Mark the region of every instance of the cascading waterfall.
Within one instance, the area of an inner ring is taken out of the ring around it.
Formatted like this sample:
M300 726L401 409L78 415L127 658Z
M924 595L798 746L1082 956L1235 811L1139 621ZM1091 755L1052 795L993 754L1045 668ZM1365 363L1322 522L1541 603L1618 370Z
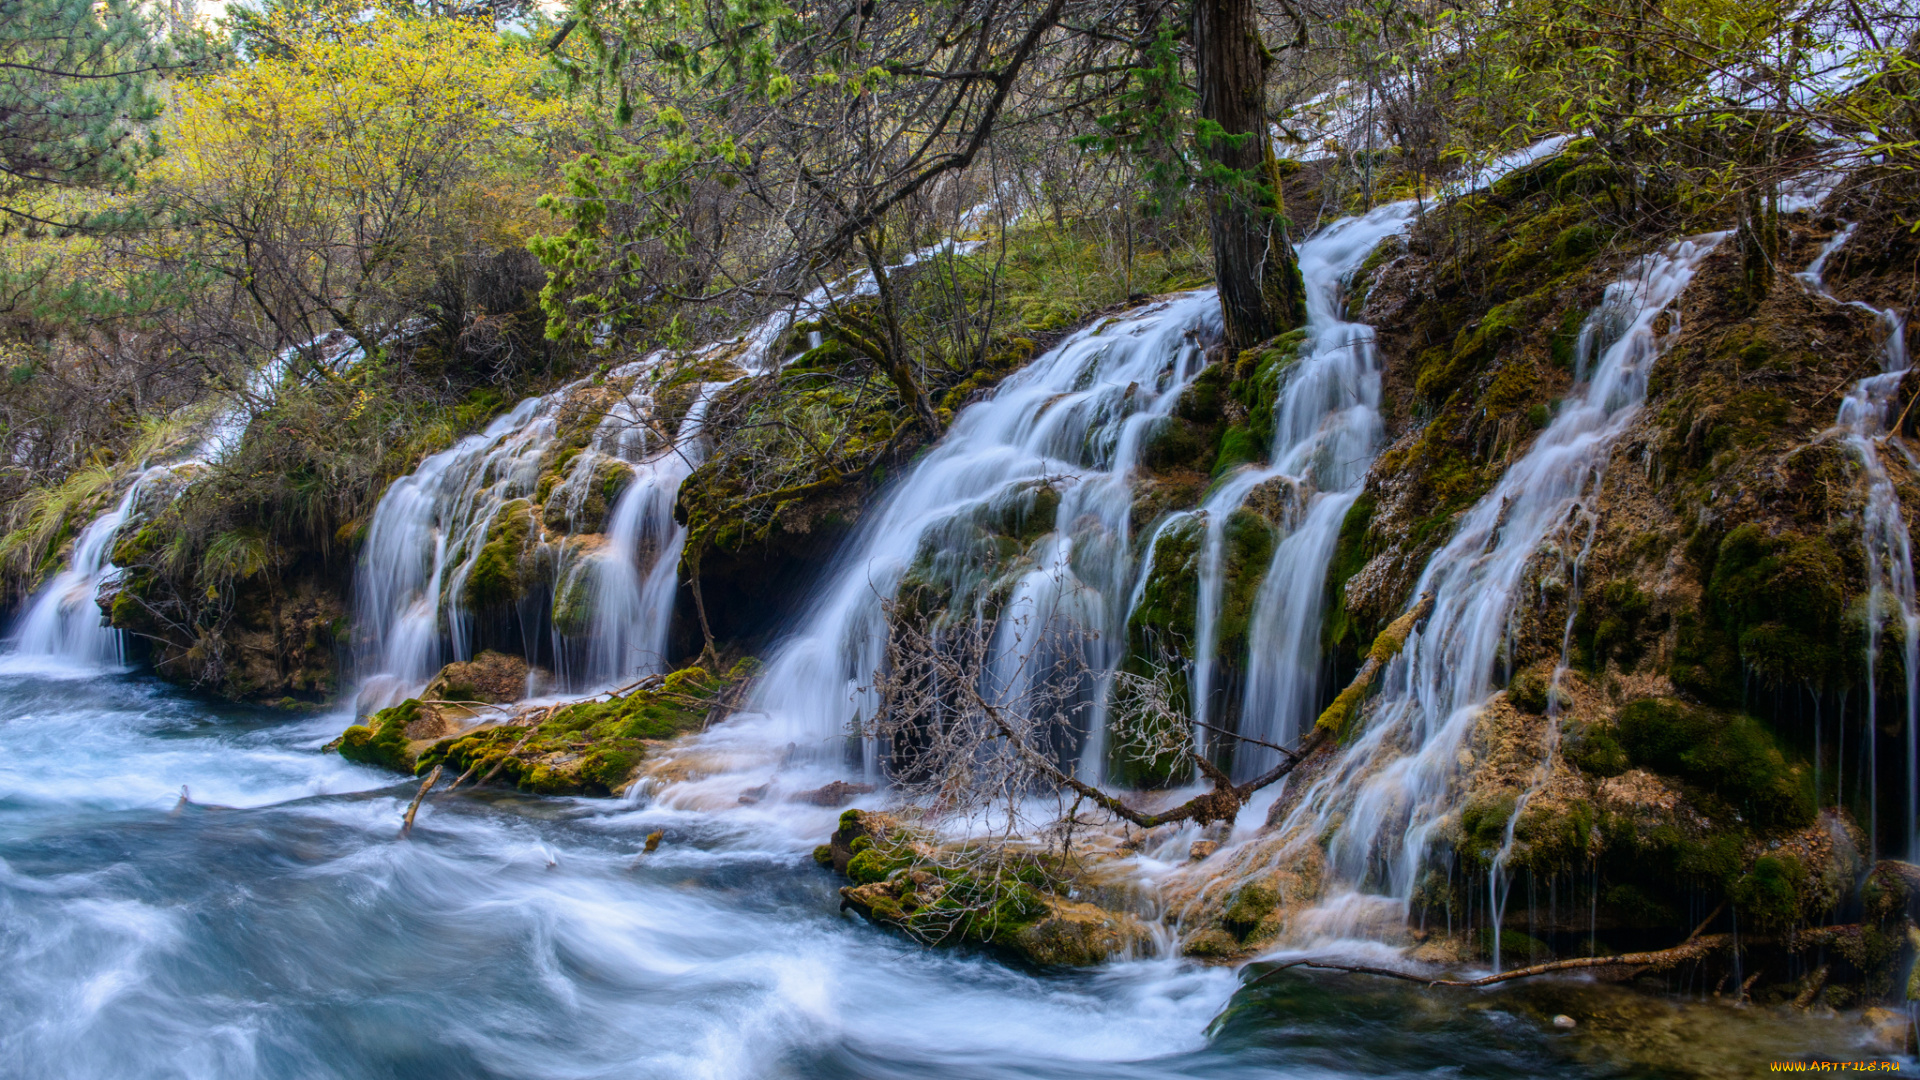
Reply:
M1082 330L1005 381L992 397L963 409L942 441L866 517L813 604L815 615L774 654L749 709L771 720L776 738L819 751L846 737L850 719L869 714L875 705L869 685L887 640L886 604L908 576L964 599L989 587L1006 595L1005 609L1045 621L1059 620L1099 634L1088 642L1090 664L1108 671L1116 659L1123 598L1134 580L1130 535L1134 472L1150 427L1169 413L1186 384L1206 366L1200 338L1218 332L1218 301L1211 290L1173 296ZM980 578L996 562L982 522L1032 516L1048 526L987 583ZM1020 652L1045 635L1032 631L996 642L991 664L1001 671L1018 665ZM1083 754L1084 770L1097 775L1101 754L1097 722Z
M1906 786L1903 823L1908 859L1920 859L1920 723L1920 602L1917 598L1912 544L1902 505L1881 453L1890 446L1905 457L1910 468L1920 466L1890 427L1900 387L1911 365L1902 313L1856 301L1850 304L1873 315L1881 332L1881 372L1858 380L1841 403L1834 428L1861 462L1866 481L1866 502L1861 522L1868 581L1866 664L1870 684L1866 696L1867 768L1870 850L1879 850L1877 764L1873 759L1877 721L1876 680L1882 634L1889 618L1899 619L1905 696ZM1851 238L1856 225L1848 223L1829 240L1809 267L1795 276L1813 293L1831 302L1842 303L1825 286L1823 274L1828 258Z
M1326 568L1343 517L1359 492L1381 437L1380 382L1371 326L1346 321L1341 314L1344 284L1384 239L1407 229L1418 207L1411 199L1336 222L1299 246L1298 261L1306 292L1308 337L1299 360L1282 375L1269 465L1245 467L1220 483L1203 503L1206 525L1199 576L1192 700L1196 722L1210 723L1221 599L1225 588L1225 523L1256 487L1276 481L1286 489L1289 528L1276 546L1254 602L1240 733L1271 743L1292 739L1317 697L1319 660L1318 626ZM1271 766L1275 751L1250 743L1235 750L1234 772L1247 776Z
M450 449L428 457L414 473L394 481L378 504L364 544L365 569L356 576L356 602L362 634L359 664L363 677L359 707L376 708L390 704L422 685L439 666L442 649L441 614L450 553L456 560L451 570L460 574L501 505L510 499L533 495L540 458L552 436L551 398L531 398L495 420L480 434L466 437Z
M546 594L536 591L515 603L513 613L529 652L541 627L548 625L562 677L579 688L662 668L683 528L671 519L674 496L705 445L697 435L707 400L722 383L698 384L676 435L664 435L652 427L657 391L649 380L664 358L659 353L609 373L609 382L630 386L604 413L550 491L539 491L543 468L553 463L560 425L593 382L584 379L545 396L527 399L479 433L427 458L415 472L394 482L379 502L367 536L364 569L355 579L362 634L360 707L377 709L418 690L447 659L469 660L482 642L481 607L490 597L475 595L475 572L501 553L488 553L489 535L518 516L526 521L525 534L511 555L517 562L549 560L555 565L552 622L547 624ZM595 485L606 485L609 467L626 481L601 523L581 518ZM535 498L545 504L544 517L595 538L571 536L541 545L531 520Z
M115 505L91 521L77 537L66 565L31 599L5 644L8 655L87 667L125 664L124 634L108 625L96 602L100 591L112 584L118 573L110 557L119 531L158 488L166 487L170 497L177 497L187 485L168 482L188 477L194 469L222 460L241 441L254 415L254 401L271 401L295 357L304 349L319 347L322 364L335 371L345 370L360 357L358 348L331 336L284 350L248 377L244 392L205 420L200 439L186 457L173 463L144 466Z
M1596 491L1613 446L1641 409L1650 368L1673 332L1661 320L1725 233L1680 242L1636 262L1623 279L1612 284L1581 330L1576 390L1522 458L1509 467L1496 487L1461 518L1452 538L1429 562L1414 591L1435 598L1433 614L1389 667L1373 720L1327 772L1307 791L1284 825L1294 836L1317 837L1330 831L1329 879L1348 889L1377 888L1383 897L1347 893L1330 897L1307 923L1332 936L1347 936L1387 907L1402 915L1435 831L1452 808L1448 793L1458 770L1457 757L1485 701L1492 693L1514 603L1527 569L1547 549L1573 542L1562 534L1584 500Z
M661 388L652 381L669 366L663 352L610 371L607 380L630 385L606 410L561 482L544 494L537 488L564 413L593 380L580 380L550 394L530 399L392 484L376 508L365 545L365 569L355 577L356 611L363 637L355 660L362 677L357 707L377 710L419 690L444 662L472 658L482 636L468 587L490 530L523 499L558 506L570 531L591 527L578 519L606 465L631 472L594 541L572 536L535 553L552 561L553 607L539 595L515 605L524 650L533 654L532 637L544 623L561 676L576 690L664 668L685 528L672 519L679 486L709 452L701 430L709 403L731 380L679 387L693 396L675 433L654 426ZM876 293L872 272L862 272L771 314L738 338L707 345L690 359L695 366L721 365L747 376L762 374L784 359L772 354L798 317L825 310L832 301ZM940 253L963 254L978 245L944 240L907 255L895 270Z
M1243 711L1258 738L1286 737L1312 707L1318 673L1317 624L1326 566L1345 511L1357 495L1380 438L1379 383L1370 328L1339 316L1342 285L1384 238L1406 229L1419 205L1408 200L1335 222L1301 245L1299 260L1308 298L1310 346L1284 378L1269 466L1244 468L1218 483L1199 509L1164 520L1135 559L1131 540L1132 479L1147 431L1167 414L1203 363L1193 337L1218 325L1212 292L1181 296L1080 332L1006 381L992 398L965 409L941 442L865 521L819 595L815 615L775 653L750 709L774 721L773 741L822 747L847 735L850 720L870 714L877 703L867 685L883 660L886 603L907 579L948 592L949 611L979 605L989 591L1001 595L1023 629L996 643L989 670L1004 673L1030 669L1027 653L1048 635L1025 623L1036 620L1079 634L1090 666L1106 673L1121 660L1128 617L1139 601L1157 544L1173 528L1197 519L1204 524L1195 670L1191 674L1197 721L1207 722L1223 574L1224 531L1230 516L1262 483L1283 486L1297 522L1277 547L1255 607L1254 646ZM977 557L984 522L1010 509L1051 515L1053 525L1005 568L996 555ZM1555 137L1506 155L1465 182L1463 191L1484 187L1557 151L1567 140ZM1104 699L1096 699L1080 757L1081 776L1101 777L1105 764ZM1268 751L1245 747L1234 768L1253 768ZM868 745L866 768L877 768Z
M706 412L714 394L729 383L703 383L671 441L662 446L629 437L637 452L645 454L635 466L635 480L620 494L607 523L605 548L579 561L561 576L560 602L582 589L589 611L586 639L588 655L572 666L582 673L576 681L590 684L651 670L664 670L667 658L667 640L678 581L677 573L687 530L673 519L673 508L681 483L705 458L709 444L702 430ZM614 422L644 433L646 429L630 398L622 403ZM555 653L562 653L567 643L555 626Z
M96 599L101 589L112 582L117 569L110 560L117 534L157 478L170 477L179 466L158 466L143 470L112 508L89 523L76 538L68 563L30 601L8 642L8 652L15 657L50 660L85 666L119 665L125 662L122 632L108 625Z

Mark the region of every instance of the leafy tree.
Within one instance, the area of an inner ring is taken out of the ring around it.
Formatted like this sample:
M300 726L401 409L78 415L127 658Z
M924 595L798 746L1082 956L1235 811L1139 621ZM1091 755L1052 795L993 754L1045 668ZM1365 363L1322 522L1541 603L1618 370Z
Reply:
M198 81L184 90L174 118L174 149L156 174L179 213L177 260L222 275L270 328L266 343L275 349L312 341L331 328L345 331L369 358L437 280L473 254L524 244L520 231L551 139L573 108L546 85L542 61L522 43L464 19L424 20L345 7L276 16L275 33L286 48Z

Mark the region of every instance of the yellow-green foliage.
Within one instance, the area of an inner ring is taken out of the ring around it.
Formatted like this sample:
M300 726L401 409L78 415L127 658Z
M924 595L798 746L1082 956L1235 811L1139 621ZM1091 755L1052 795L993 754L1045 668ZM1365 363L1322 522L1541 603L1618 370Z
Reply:
M171 111L170 151L158 165L156 180L200 205L239 202L255 211L285 214L284 225L345 238L347 229L374 230L384 250L369 253L358 268L380 279L425 270L429 236L451 215L468 218L473 236L493 239L502 247L524 244L535 223L528 163L547 137L578 118L575 104L544 86L546 75L540 55L478 23L455 19L412 19L386 9L324 4L320 10L268 14L282 49L187 84ZM307 248L310 259L329 258L326 248Z
M0 558L33 576L48 567L61 546L92 516L98 513L112 493L117 471L107 464L95 463L76 469L57 485L32 489L8 511L6 521L10 529L0 540Z

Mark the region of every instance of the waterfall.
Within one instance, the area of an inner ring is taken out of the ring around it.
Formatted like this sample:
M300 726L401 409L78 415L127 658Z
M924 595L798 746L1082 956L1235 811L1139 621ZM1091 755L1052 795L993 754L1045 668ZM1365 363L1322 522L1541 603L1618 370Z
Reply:
M825 750L847 735L849 720L870 714L876 703L869 687L887 641L886 604L908 575L961 599L992 590L1006 598L1004 609L1098 633L1088 643L1089 663L1104 672L1117 660L1124 599L1134 581L1130 525L1135 473L1149 429L1168 415L1183 389L1206 366L1200 339L1219 330L1218 300L1211 290L1169 297L1081 330L1006 380L992 397L964 408L942 440L868 513L811 604L813 615L774 653L749 709L771 721L777 741ZM1035 536L1000 567L989 522L1038 517ZM997 641L991 663L998 669L1014 663L1040 634L1027 633L1024 642ZM1087 769L1098 772L1098 737L1083 752Z
M91 521L76 538L68 564L33 596L10 636L7 652L13 657L39 659L83 666L116 666L125 662L122 632L108 626L96 599L102 587L111 582L116 571L110 558L119 529L131 515L152 478L173 473L171 467L145 469L125 491L114 507Z
M1299 246L1299 263L1308 299L1308 345L1283 380L1267 467L1244 467L1216 481L1200 508L1164 520L1135 557L1130 513L1143 440L1204 365L1195 337L1218 329L1217 300L1211 291L1178 296L1081 331L1007 380L991 398L964 409L940 443L869 513L815 598L812 615L775 652L749 708L772 726L772 740L826 748L878 705L868 685L883 659L886 603L907 580L947 592L951 610L984 609L989 593L1006 610L1078 634L1091 667L1107 673L1122 659L1128 616L1139 603L1157 543L1175 527L1203 527L1192 698L1199 723L1208 722L1223 587L1225 531L1231 515L1262 483L1286 486L1295 521L1275 550L1254 606L1253 651L1243 708L1248 733L1270 741L1294 730L1318 693L1318 624L1326 566L1344 513L1357 495L1380 439L1379 382L1370 328L1340 317L1342 286L1383 239L1407 228L1420 204L1407 200L1333 223ZM981 554L990 522L1014 504L1046 514L1052 524L1003 567L999 553ZM1448 193L1474 191L1556 152L1567 140L1557 136L1504 156ZM1080 756L1081 776L1099 778L1104 770L1104 715L1096 700ZM990 671L1021 670L1034 641L1047 636L1029 627L1014 641L996 642ZM1256 767L1265 751L1255 748L1236 758L1236 769ZM868 745L866 769L877 768Z
M467 659L498 638L502 618L532 663L542 658L538 645L548 642L562 678L577 689L663 668L683 529L671 519L679 484L698 463L704 443L698 432L710 395L726 383L699 383L682 389L693 397L675 433L664 433L655 426L665 404L654 381L663 367L662 353L609 372L614 401L591 378L521 402L481 431L424 460L413 473L394 482L379 502L368 531L355 599L360 625L361 708L380 708L418 691L444 662ZM601 411L584 443L565 448L563 429L596 408ZM622 485L610 508L586 511L611 482ZM511 575L520 592L503 606L496 581Z
M674 520L673 509L681 483L705 458L708 446L702 427L712 395L730 383L700 383L694 400L670 443L652 449L634 468L635 480L620 494L607 523L605 548L562 573L558 604L582 589L589 612L586 639L588 654L571 666L579 672L575 682L592 685L666 667L671 617L679 583L677 574L687 529ZM646 430L628 398L616 412L615 422L638 434ZM556 653L563 653L566 644L557 624L554 633Z
M1196 725L1207 725L1211 717L1221 599L1226 586L1223 553L1227 520L1255 488L1277 480L1288 490L1290 527L1277 543L1254 602L1239 732L1272 744L1291 740L1316 706L1320 655L1319 626L1326 570L1342 519L1357 496L1381 439L1380 379L1371 327L1343 319L1344 284L1384 239L1407 229L1418 206L1410 199L1336 222L1299 246L1298 261L1306 293L1308 336L1294 365L1283 374L1268 465L1244 467L1218 485L1203 503L1207 528L1200 567L1192 698ZM1244 777L1270 768L1275 751L1249 743L1235 751L1234 772Z
M1379 913L1383 901L1402 912L1435 831L1452 808L1448 793L1459 767L1456 759L1485 701L1491 695L1513 605L1527 569L1546 549L1567 547L1571 513L1595 493L1614 444L1633 421L1645 398L1648 372L1672 333L1660 321L1725 233L1680 242L1635 262L1623 279L1611 284L1581 329L1576 389L1522 458L1509 467L1494 489L1461 517L1450 541L1430 560L1413 592L1435 597L1434 611L1389 667L1371 723L1304 795L1285 823L1289 833L1311 839L1328 833L1329 879L1349 888L1373 887L1386 892L1386 898L1349 895L1328 900L1314 922L1338 934Z
M1868 573L1866 663L1869 683L1866 695L1870 850L1878 852L1877 770L1873 761L1877 717L1876 688L1880 640L1888 618L1899 619L1905 687L1906 785L1903 822L1908 860L1920 859L1920 709L1920 615L1909 530L1893 481L1881 456L1889 445L1905 457L1909 466L1920 466L1891 429L1893 409L1911 362L1905 336L1905 320L1901 313L1855 301L1850 305L1872 314L1881 331L1881 371L1857 381L1840 404L1834 428L1861 462L1866 481L1866 502L1861 525ZM1841 303L1825 286L1823 275L1827 259L1851 238L1856 225L1848 222L1827 243L1807 269L1795 276L1813 293L1831 302Z

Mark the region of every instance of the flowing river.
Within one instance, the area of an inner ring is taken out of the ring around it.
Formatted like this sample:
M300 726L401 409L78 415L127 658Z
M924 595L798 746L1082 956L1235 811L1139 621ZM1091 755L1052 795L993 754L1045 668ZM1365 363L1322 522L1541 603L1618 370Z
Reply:
M699 813L636 802L529 798L486 789L428 801L410 840L397 837L400 814L414 787L318 750L345 721L208 706L144 676L55 667L15 657L0 669L0 958L9 976L0 982L0 1075L23 1077L859 1077L1646 1076L1642 1067L1609 1063L1605 1040L1553 1030L1550 1015L1573 1007L1594 1015L1596 987L1544 985L1463 999L1370 980L1288 973L1246 990L1235 971L1151 956L1076 973L1021 971L985 954L928 950L838 912L837 880L810 859L836 812L789 805ZM1666 1035L1708 1060L1740 1042L1740 1060L1808 1047L1805 1029L1735 1022L1731 1011L1601 996L1645 1038ZM666 833L656 853L642 853L651 831Z

